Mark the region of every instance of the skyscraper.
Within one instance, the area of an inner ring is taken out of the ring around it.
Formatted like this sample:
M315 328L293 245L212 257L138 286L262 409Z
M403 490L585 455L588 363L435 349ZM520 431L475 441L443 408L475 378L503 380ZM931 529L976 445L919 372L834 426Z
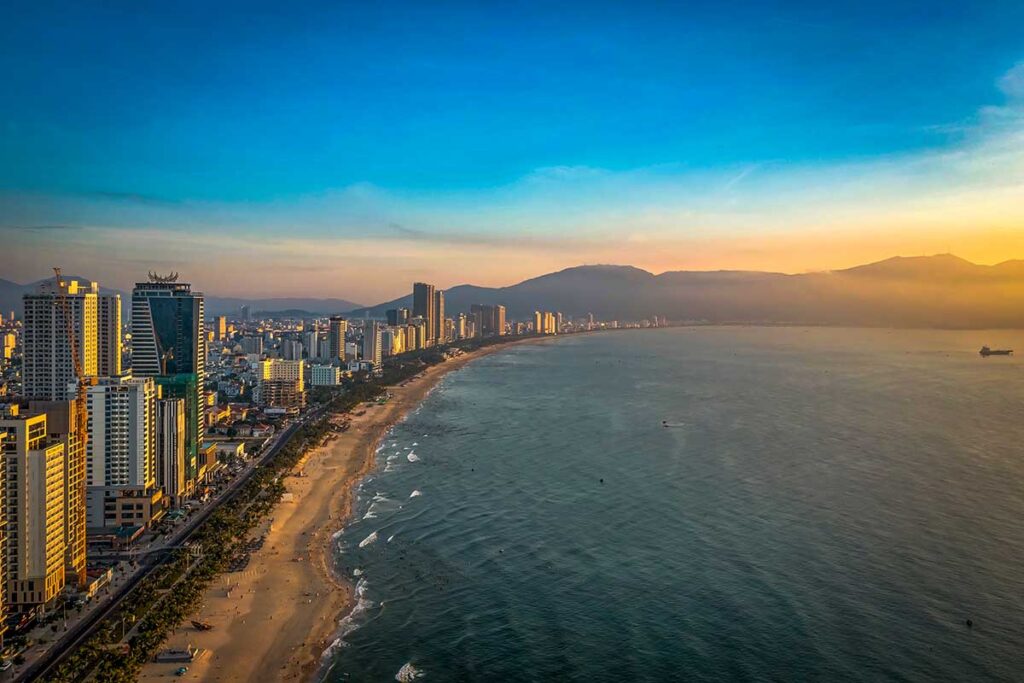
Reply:
M61 400L74 398L78 381L75 372L63 309L59 300L61 294L65 297L71 329L76 342L82 373L86 376L96 376L98 372L98 285L94 283L87 289L82 288L77 281L65 281L63 292L58 292L56 283L47 283L41 286L38 293L24 295L23 299L25 314L23 340L24 367L23 372L23 393L28 399L49 400Z
M6 404L0 413L0 431L6 432L4 446L7 583L5 587L7 602L14 607L24 610L48 604L56 598L65 587L65 520L64 443L50 439L45 414L30 415L21 413L18 404Z
M472 304L471 311L477 328L476 332L477 336L497 336L505 334L505 307L501 305L490 305Z
M120 526L126 519L126 509L131 511L127 520L144 526L149 520L147 506L134 507L146 497L152 502L156 481L156 451L157 443L156 386L152 377L103 378L87 389L90 430L86 453L87 513L88 527ZM134 510L147 511L135 518ZM134 501L125 505L124 498L130 498Z
M121 332L122 310L121 298L119 294L98 294L97 299L97 375L102 376L119 376L122 371L122 337Z
M34 415L45 413L48 435L51 440L63 443L65 452L64 465L64 479L66 487L64 501L66 573L68 583L84 586L88 579L86 572L86 447L87 433L78 429L87 421L79 420L77 413L79 405L76 401L30 401L28 413ZM88 382L95 383L97 379L93 378ZM85 409L85 402L80 406Z
M380 369L382 358L382 339L381 328L376 322L368 321L364 328L362 351L363 360L369 361L373 363L375 369Z
M184 398L159 398L156 403L157 411L157 427L156 431L157 443L156 483L174 504L179 505L182 498L186 496L188 491L185 478L186 414Z
M3 647L3 638L7 629L6 623L9 610L9 601L7 597L8 562L9 556L7 549L6 526L6 458L7 448L5 444L8 433L0 428L0 647Z
M321 335L317 329L313 328L304 332L303 337L303 344L307 357L311 359L319 358L319 350Z
M345 338L348 325L345 318L338 316L332 316L329 320L329 360L332 361L338 360L345 361Z
M215 326L214 330L215 334L215 339L218 341L225 341L227 334L227 317L222 315L223 316L217 316L215 320Z
M424 347L432 345L436 337L436 302L434 285L418 282L413 285L413 316L422 318L426 325L426 335Z
M139 377L155 377L167 397L185 398L186 407L186 479L196 479L198 468L198 446L204 431L205 417L204 413L205 363L207 353L204 317L204 298L202 293L191 291L191 284L177 282L177 274L162 278L151 274L149 282L136 284L132 297L132 313L131 320L133 374Z
M438 289L435 293L435 298L433 327L434 339L436 344L442 344L446 342L445 315L445 309L444 292Z

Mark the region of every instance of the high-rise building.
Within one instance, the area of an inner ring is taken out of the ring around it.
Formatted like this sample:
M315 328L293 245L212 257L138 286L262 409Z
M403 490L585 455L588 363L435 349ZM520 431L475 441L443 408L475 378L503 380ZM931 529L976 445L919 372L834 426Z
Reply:
M319 358L319 345L321 337L320 333L316 328L304 331L303 338L303 344L307 357L311 359Z
M283 339L281 345L281 355L284 360L302 360L303 354L303 345L301 341L294 339Z
M505 307L501 305L490 305L472 304L471 311L477 332L477 336L499 336L505 334Z
M305 362L300 360L296 361L274 359L270 359L259 362L254 397L256 404L266 407L289 408L296 408L300 409L305 406L306 396L304 378Z
M362 359L373 363L375 369L380 368L382 359L382 332L380 326L375 322L368 321L364 328L362 351Z
M311 386L336 386L340 384L341 380L341 371L339 367L328 365L313 365L311 368Z
M185 486L183 495L188 496L193 492L198 475L198 449L203 437L204 427L197 431L197 426L189 417L194 414L205 415L205 406L199 403L199 394L197 387L196 375L192 373L184 373L177 375L158 376L154 378L158 390L158 397L164 399L180 399L184 402L185 410Z
M227 338L227 317L222 315L215 318L213 331L215 340L222 342Z
M102 376L116 376L122 373L122 337L121 333L122 309L121 298L119 294L98 294L97 299L97 375Z
M241 341L242 350L247 354L261 355L264 350L264 338L261 336L244 336Z
M75 398L78 384L61 299L66 300L68 320L76 342L82 374L86 376L96 376L98 372L98 285L92 282L88 289L82 288L76 280L64 282L63 292L58 292L56 283L43 283L38 293L23 295L25 316L23 338L23 393L27 398L42 400L62 400Z
M6 404L0 413L0 431L7 432L3 444L4 451L6 562L7 583L4 587L7 604L24 611L51 603L65 587L65 520L64 443L49 438L46 414L22 414L17 404Z
M178 505L191 492L187 486L185 472L186 416L185 400L181 398L159 398L156 403L156 417L157 421L156 436L157 440L155 477L157 486L161 487L164 493L173 504Z
M251 309L249 305L242 305L240 309L241 318L243 322L247 322L251 321L252 317L251 313Z
M9 609L7 595L8 573L8 559L6 531L6 448L7 432L0 429L0 647L3 647L3 638L7 629L6 625Z
M0 357L4 360L11 360L14 354L15 349L17 345L17 336L13 333L0 333Z
M543 312L543 334L557 334L554 312Z
M333 362L334 360L345 361L345 338L348 328L348 324L345 318L338 316L332 316L329 320L329 360Z
M114 527L129 524L146 525L157 510L153 509L162 497L156 487L156 467L157 427L156 402L157 390L153 378L123 376L115 378L103 378L87 389L89 436L86 449L87 521L89 527Z
M28 408L29 414L45 414L49 439L63 443L65 452L64 463L64 479L66 488L64 499L66 581L83 587L88 579L86 572L86 445L87 433L77 431L87 423L78 419L79 405L76 401L63 401L30 401ZM90 383L97 381L93 378Z
M131 328L132 332L132 369L135 376L156 378L158 384L164 387L164 397L184 398L186 405L186 478L194 481L198 472L198 447L205 429L205 362L207 354L204 314L204 298L202 293L192 291L190 284L177 282L177 274L162 278L151 274L149 282L136 284L132 298ZM181 395L186 390L195 394L190 396Z
M413 316L422 318L426 325L426 334L424 346L432 345L436 336L436 301L434 285L418 282L413 285Z
M427 343L426 322L421 318L414 317L410 321L406 328L406 335L408 350L421 350L426 348Z
M493 335L502 336L506 334L506 308L502 305L496 305L492 307L492 322L491 327Z
M544 334L544 329L543 327L544 323L544 318L543 313L539 311L535 311L534 314L533 326L533 330L535 334Z
M435 293L435 297L433 328L433 337L436 344L443 344L447 342L445 323L445 307L444 292L438 289Z
M454 332L457 339L465 339L467 335L466 325L467 321L466 315L464 313L460 313L456 319Z

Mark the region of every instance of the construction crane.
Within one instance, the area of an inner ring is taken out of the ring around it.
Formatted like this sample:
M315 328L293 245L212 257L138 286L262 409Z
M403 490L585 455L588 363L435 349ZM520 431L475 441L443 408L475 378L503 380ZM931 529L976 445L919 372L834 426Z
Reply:
M76 391L73 400L73 415L69 417L68 426L72 433L69 437L69 445L77 440L77 448L83 461L75 467L68 468L68 472L80 472L81 481L77 483L77 497L84 505L85 495L84 461L86 444L88 438L87 391L88 384L84 374L79 349L78 339L75 333L68 297L67 287L59 267L54 267L56 290L55 297L61 310L76 383ZM87 580L83 565L77 579L80 586L84 585ZM78 529L75 535L84 533L84 527ZM77 542L83 545L80 550L84 550L84 537ZM72 520L66 520L66 524L72 524ZM84 515L84 509L79 512Z

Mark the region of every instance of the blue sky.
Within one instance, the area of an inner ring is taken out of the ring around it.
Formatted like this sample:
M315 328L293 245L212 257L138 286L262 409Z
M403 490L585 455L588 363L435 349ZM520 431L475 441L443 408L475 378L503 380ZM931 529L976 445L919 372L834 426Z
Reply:
M728 251L728 241L804 229L812 240L852 229L844 224L780 212L773 195L804 206L837 194L854 206L870 190L849 188L880 171L903 195L885 201L914 201L940 187L973 192L998 177L1018 179L1016 164L1003 170L989 153L1018 131L1015 66L1024 60L1024 2L993 2L395 3L24 3L6 10L0 37L0 229L25 256L53 246L56 233L74 231L91 244L125 231L275 242L290 233L325 241L335 254L368 252L361 240L375 236L407 255L407 268L470 281L477 253L439 262L430 246L462 239L481 248L524 243L522 276L605 256L594 246L627 233L631 243L658 242L659 260L636 258L651 268L769 266ZM983 177L970 169L947 175L938 159L985 149ZM961 206L971 229L983 228L993 200L973 197ZM363 287L365 297L388 293L390 285L368 286L361 270L359 283L341 281L339 295ZM843 264L824 258L778 265L780 269L834 267ZM884 203L889 213L861 223L882 226L908 208ZM82 262L109 278L120 278L116 265ZM0 263L22 277L33 258ZM1003 189L1000 201L1020 198L1016 182ZM677 261L665 260L665 243L680 245ZM191 257L182 251L170 263L186 271ZM286 270L296 261L257 253ZM142 245L119 257L147 260ZM405 270L384 270L381 279L405 277ZM285 282L281 291L297 292L305 284ZM914 224L907 234L936 228ZM1014 232L1003 222L987 229ZM60 225L65 231L25 230Z

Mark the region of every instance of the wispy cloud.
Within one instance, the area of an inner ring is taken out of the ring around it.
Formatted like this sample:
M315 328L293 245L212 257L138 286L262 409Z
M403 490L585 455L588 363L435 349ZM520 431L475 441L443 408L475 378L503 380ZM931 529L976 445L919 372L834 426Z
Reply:
M418 193L356 183L327 192L258 203L180 202L129 192L97 191L84 198L0 194L0 212L11 226L0 230L15 248L0 254L0 273L47 266L39 253L59 240L78 271L101 278L116 273L120 263L146 264L151 256L178 270L199 269L225 293L228 287L266 287L269 272L297 294L309 289L306 282L289 283L293 273L328 272L342 264L333 294L370 301L381 295L369 282L413 270L443 282L457 273L459 278L493 285L580 262L630 262L654 270L677 267L763 267L794 270L822 269L856 264L854 259L936 249L975 250L961 255L983 260L1003 249L1003 257L1024 257L1024 191L1024 62L993 81L1000 101L979 108L970 120L941 123L948 142L930 149L863 160L795 164L758 158L729 168L695 169L682 162L622 170L570 165L540 167L514 182L497 187ZM231 264L260 262L259 275Z
M50 224L52 225L31 225L11 226L11 229L21 231L73 231L80 230L82 226Z

